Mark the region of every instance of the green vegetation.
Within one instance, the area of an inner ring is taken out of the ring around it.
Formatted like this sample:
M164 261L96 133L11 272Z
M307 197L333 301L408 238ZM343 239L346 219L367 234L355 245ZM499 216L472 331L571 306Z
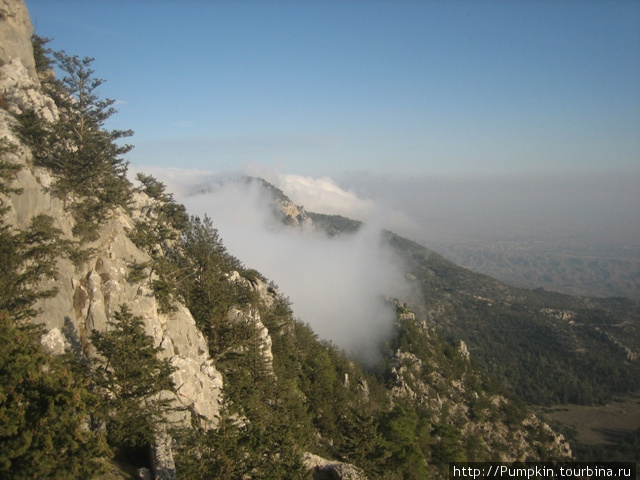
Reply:
M54 296L57 292L56 286L44 290L37 287L45 279L55 279L57 274L56 259L63 253L63 246L59 241L61 232L53 226L53 219L45 215L40 215L33 218L30 227L25 231L14 232L0 220L0 310L6 311L15 319L19 321L35 316L38 312L33 307L37 300Z
M5 478L90 478L99 474L106 463L100 458L114 455L121 458L152 443L157 430L165 424L165 414L172 409L159 393L173 387L170 376L174 369L167 360L160 360L152 338L145 333L142 319L131 314L125 304L116 312L108 332L93 332L91 339L99 355L88 364L80 350L77 357L48 355L40 345L41 329L30 324L29 320L42 312L35 308L36 301L56 295L57 262L60 257L67 257L80 264L92 255L93 250L82 246L74 239L63 238L61 231L54 227L54 219L45 215L34 216L29 227L23 231L5 224L4 217L10 207L0 204L0 340L0 429L0 477ZM132 147L116 145L117 141L131 132L104 130L104 123L114 112L111 100L100 100L95 92L103 80L94 79L90 60L55 53L56 63L66 75L61 82L50 75L41 76L44 92L54 99L59 116L54 122L47 121L34 111L26 111L18 116L17 132L23 143L30 148L36 165L49 169L54 175L53 191L64 200L75 221L73 233L83 242L97 238L98 229L116 207L127 207L133 191L125 176L127 165L120 157ZM21 168L10 157L18 153L18 147L4 138L0 140L0 194L4 197L23 193L12 184ZM46 39L33 37L37 70L45 74L53 65Z
M210 218L189 217L161 182L151 176L139 173L140 189L148 197L129 238L150 256L143 262L130 264L127 281L148 284L168 322L180 302L188 308L207 341L208 352L224 379L224 403L220 425L215 430L204 430L195 417L192 427L173 433L177 441L175 455L179 478L303 479L312 477L301 462L305 452L356 465L372 480L417 480L444 476L447 461L495 461L521 447L530 461L553 458L550 434L533 421L514 393L540 403L560 400L595 401L635 383L637 370L626 364L612 325L630 310L625 301L597 302L511 288L453 265L416 244L389 233L387 240L404 256L425 296L416 314L398 302L395 329L380 355L380 364L368 371L330 342L318 339L309 326L294 318L289 300L278 294L276 286L229 254ZM96 353L91 359L46 356L38 342L39 332L25 323L36 314L36 301L56 293L42 283L56 278L56 259L69 254L73 239L63 239L50 218L38 216L24 232L0 225L0 437L7 448L0 452L0 473L7 478L88 478L100 455L130 461L148 448L173 411L162 392L174 388L170 377L174 370L126 304L113 313L106 331L87 332ZM20 137L32 151L35 164L54 172L53 192L64 200L75 221L74 238L97 239L99 225L109 218L115 208L128 208L135 191L126 179L126 163L121 158L131 147L117 145L130 131L105 131L104 122L114 113L112 100L100 100L95 93L103 81L94 79L90 60L55 53L56 64L67 75L61 82L43 74L43 88L55 100L60 118L50 123L33 110L18 116ZM12 183L18 170L9 160L16 147L5 141L1 142L0 194L18 194ZM309 215L332 235L358 230L360 224L343 217ZM34 39L39 72L49 71L47 40ZM471 361L460 342L470 345ZM275 201L289 201L276 191Z
M42 37L34 34L31 39L34 55L36 71L40 74L48 74L54 66L54 62L51 58L53 51L46 46L51 40L50 38Z
M96 459L109 452L100 435L86 428L85 420L90 410L91 399L84 382L73 375L73 369L64 358L48 356L39 344L39 329L30 325L19 326L5 311L0 313L0 445L0 476L5 479L49 478L66 479L88 478L100 471Z
M131 136L134 132L121 130L104 130L104 124L116 111L112 106L116 100L100 99L96 91L104 81L93 77L94 71L90 68L94 59L67 55L63 52L55 52L54 56L56 64L65 75L61 81L51 76L42 79L43 91L54 100L58 110L58 119L52 122L45 120L37 111L26 111L17 116L18 122L17 132L25 144L31 148L35 164L49 168L55 175L54 191L65 201L75 220L74 234L91 241L97 237L97 227L109 217L112 210L118 206L127 207L131 197L130 184L126 178L127 164L121 157L132 149L131 145L118 145L118 140ZM39 59L39 68L47 68L48 49L43 48L47 41L35 36L34 45Z
M25 231L16 231L5 224L4 216L10 208L0 204L0 311L4 311L14 319L20 321L33 317L37 312L33 307L37 300L55 295L57 289L53 287L48 289L38 289L38 285L44 280L57 278L56 259L62 252L64 246L60 240L61 232L53 226L53 219L45 215L38 215L32 219L30 227ZM19 166L4 160L6 155L15 152L16 146L9 143L4 137L0 143L0 194L6 195L10 193L19 194L22 190L13 186L16 173L20 170Z
M506 286L492 279L457 266L418 244L389 233L388 241L406 260L423 293L424 306L417 310L432 320L449 341L463 340L468 344L472 354L492 376L511 387L512 391L530 403L545 405L563 403L593 404L608 401L613 394L637 390L640 386L640 365L627 359L627 352L622 345L636 351L640 346L640 332L637 327L640 316L640 304L624 299L588 299L539 290L529 290Z
M329 215L307 212L308 217L311 219L316 227L325 231L331 236L346 233L352 233L358 231L362 225L362 222L357 221L338 215Z
M11 186L17 173L21 168L21 166L11 163L4 158L4 157L17 151L17 145L13 144L6 137L0 138L0 194L6 195L10 193L20 194L23 190ZM6 213L6 207L0 207L0 214Z
M91 373L95 383L96 392L101 396L101 404L94 421L105 422L109 444L121 454L129 449L152 444L158 430L165 421L165 415L171 408L167 400L158 395L164 390L173 389L173 383L170 377L174 370L168 359L160 360L158 356L162 349L154 346L153 338L145 332L142 317L133 316L125 304L114 315L114 321L108 322L111 328L104 332L93 331L91 335L91 340L99 355L92 360L93 366Z

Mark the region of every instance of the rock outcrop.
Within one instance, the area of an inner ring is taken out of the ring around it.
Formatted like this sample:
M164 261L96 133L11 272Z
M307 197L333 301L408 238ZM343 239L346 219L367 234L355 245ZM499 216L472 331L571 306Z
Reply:
M177 389L165 394L187 410L177 420L187 424L191 422L191 414L206 427L216 427L220 416L222 378L209 355L207 344L188 309L180 306L171 314L161 314L148 279L137 283L129 283L127 276L131 264L149 262L149 256L134 245L127 235L134 225L134 218L119 208L100 230L99 238L86 246L93 252L82 265L74 265L69 259L60 259L58 263L59 274L57 280L43 287L57 286L58 292L55 297L41 301L36 307L45 312L33 321L44 324L48 333L42 338L46 348L53 353L59 353L66 348L85 355L92 355L89 337L93 330L104 331L120 304L128 304L133 314L144 318L146 331L162 349L163 354L177 369L173 377ZM46 113L44 117L55 118L56 112L52 100L39 92L39 82L35 71L31 41L31 26L24 2L3 0L0 5L0 88L7 108L0 109L0 137L16 145L22 145L10 126L15 122L12 114L27 108ZM25 229L35 215L45 214L53 218L55 227L59 228L67 238L71 238L73 220L60 199L51 192L51 176L46 169L33 167L30 150L21 146L16 153L7 156L8 160L22 166L13 185L22 190L20 194L12 194L1 200L9 208L4 221L16 228ZM132 216L143 215L151 200L143 194L137 194Z
M392 381L391 396L396 399L409 402L429 411L433 422L437 424L455 425L460 437L476 441L478 455L490 453L491 458L506 462L521 461L536 457L538 448L544 447L553 458L571 458L571 450L568 442L532 413L516 405L502 394L488 392L483 386L483 380L478 371L472 368L469 350L464 342L460 342L454 353L446 354L438 345L435 333L432 328L404 308L398 315L398 324L401 329L403 322L410 322L413 334L422 338L420 354L398 348L393 357L393 366L390 373ZM435 442L440 441L437 432L433 434Z
M15 60L24 66L29 76L33 79L37 78L32 46L30 40L33 30L28 12L22 1L8 0L0 0L0 64L5 64L10 63Z
M319 456L309 453L305 453L303 457L303 461L305 465L313 474L313 480L367 480L367 478L360 469L351 464L328 460Z

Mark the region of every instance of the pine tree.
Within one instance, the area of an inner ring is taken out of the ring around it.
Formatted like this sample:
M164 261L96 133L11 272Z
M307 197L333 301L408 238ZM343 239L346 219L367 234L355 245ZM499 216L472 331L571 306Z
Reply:
M37 73L48 73L53 67L53 62L50 57L52 50L45 46L52 40L49 38L43 37L34 34L31 38L36 69Z
M55 287L48 289L39 289L38 285L45 279L56 279L56 259L67 245L59 239L62 232L53 226L53 219L45 215L38 215L33 218L28 229L24 231L15 231L5 224L3 216L9 208L0 200L0 311L5 311L14 319L18 321L35 316L38 312L33 307L38 299L53 296L57 291ZM5 138L0 139L0 194L21 193L21 189L12 185L17 172L21 169L20 165L9 162L6 158L7 154L14 153L17 147Z
M103 397L103 407L100 415L106 424L109 443L122 451L128 448L142 447L152 443L160 425L165 422L165 414L171 409L168 400L160 398L159 393L174 388L171 375L175 369L167 359L159 359L158 355L162 349L154 346L153 338L145 332L143 320L138 316L134 316L126 305L122 305L119 311L115 312L114 321L109 322L110 330L103 332L94 331L91 336L91 341L100 355L94 361L94 377L98 393Z
M55 279L57 274L56 258L62 253L65 243L60 241L61 231L53 226L53 219L45 215L38 215L32 219L30 227L25 231L14 232L0 220L0 310L5 310L16 320L20 321L37 315L38 311L33 308L37 300L54 296L57 292L57 288L42 289L37 287L44 279Z
M49 356L43 350L39 342L39 328L30 325L17 326L5 311L0 314L0 477L7 480L15 479L38 478L72 479L87 478L99 470L95 459L109 451L100 436L86 428L85 422L91 402L91 397L83 384L73 375L72 370L62 358Z
M50 79L42 84L44 92L53 98L58 108L59 118L51 124L34 111L26 111L17 116L19 123L17 130L23 141L31 148L35 163L50 168L56 176L54 191L65 200L75 219L74 234L86 239L96 239L98 225L109 217L111 209L117 206L128 206L131 196L131 186L126 177L127 164L121 157L132 149L131 145L118 145L118 141L134 134L129 130L105 130L105 121L117 112L113 107L115 100L98 98L97 90L105 81L94 77L94 70L90 68L94 59L69 56L63 52L56 52L54 56L57 65L65 75L62 80ZM46 59L48 50L40 47L39 51Z
M17 150L17 145L9 141L7 137L0 138L0 194L6 195L10 193L21 193L21 188L12 187L12 184L18 171L22 169L21 165L12 163L6 160L5 157L9 154L14 154ZM0 214L4 212L0 209Z

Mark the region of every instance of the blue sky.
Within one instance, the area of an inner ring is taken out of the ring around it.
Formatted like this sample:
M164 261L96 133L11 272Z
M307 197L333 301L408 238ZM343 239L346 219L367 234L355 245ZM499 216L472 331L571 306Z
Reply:
M112 127L134 129L132 164L215 170L237 170L248 164L262 164L283 171L306 175L335 175L345 172L402 173L406 175L522 175L603 173L640 173L640 2L634 1L328 1L295 1L57 0L25 0L38 35L53 38L52 49L95 58L96 75L107 80L99 93L119 101Z

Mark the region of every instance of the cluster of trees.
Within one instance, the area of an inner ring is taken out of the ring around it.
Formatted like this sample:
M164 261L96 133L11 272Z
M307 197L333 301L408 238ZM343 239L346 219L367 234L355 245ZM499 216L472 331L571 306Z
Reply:
M39 478L73 479L94 477L103 469L102 457L124 458L149 446L171 407L158 393L172 387L171 376L173 366L158 357L159 350L145 331L141 317L133 316L125 304L115 313L107 332L93 332L91 338L98 355L90 359L72 354L50 357L39 343L43 330L29 321L41 312L35 306L38 300L54 296L58 289L42 287L43 281L56 281L58 257L77 257L79 243L74 239L64 239L53 218L45 215L34 216L28 229L20 230L7 224L4 218L10 207L2 203L0 207L0 445L0 477L10 479ZM131 132L104 130L104 121L114 113L111 100L100 100L95 91L103 81L94 79L90 60L67 56L63 52L53 55L58 66L67 75L60 82L47 73L54 63L43 39L34 36L34 49L44 91L54 99L60 116L53 122L46 121L37 111L26 111L17 116L17 132L24 143L31 148L34 164L50 169L54 175L53 190L64 199L75 220L74 234L83 242L96 238L99 225L109 217L116 206L126 207L133 191L126 177L126 164L120 157L130 149L115 142ZM0 140L0 201L8 195L22 192L12 184L21 167L10 159L19 149L6 138Z
M54 227L52 217L42 215L35 217L27 231L16 231L4 222L4 216L0 217L0 445L0 477L8 479L41 478L75 479L88 478L101 470L100 457L122 454L149 445L169 406L155 397L159 392L171 387L172 366L157 358L158 350L145 332L140 317L133 317L125 305L116 313L110 329L107 333L94 332L92 339L98 353L89 366L86 359L69 355L58 357L49 356L40 344L41 328L30 323L30 319L41 312L35 308L37 300L55 295L57 289L41 289L40 285L43 280L56 278L56 261L68 245ZM11 182L18 168L3 158L0 165L0 194L17 193ZM11 152L4 141L3 155ZM98 426L104 427L105 435Z

